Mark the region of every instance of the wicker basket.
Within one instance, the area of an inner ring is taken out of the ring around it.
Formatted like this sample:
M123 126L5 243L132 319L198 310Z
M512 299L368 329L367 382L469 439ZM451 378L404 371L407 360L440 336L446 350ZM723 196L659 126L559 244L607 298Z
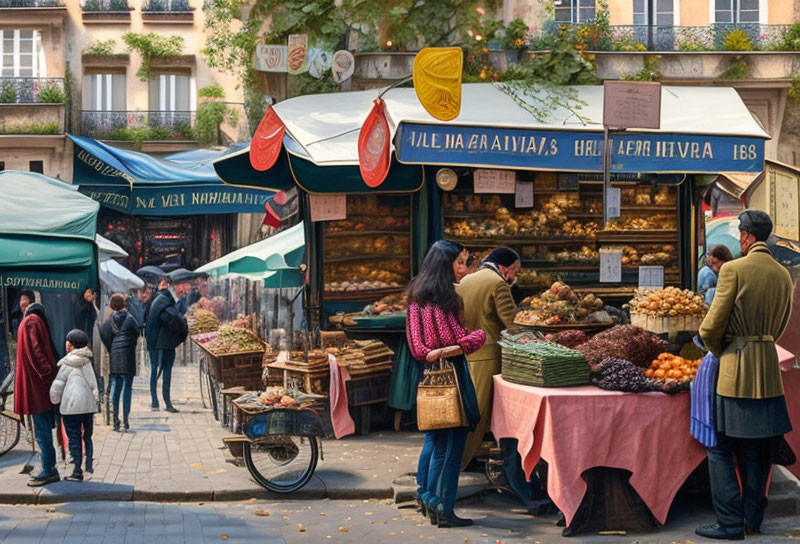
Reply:
M449 369L428 372L423 381L418 387L417 394L417 421L419 430L424 431L468 426L454 370ZM431 385L437 382L442 383L441 385ZM452 380L447 379L452 376Z

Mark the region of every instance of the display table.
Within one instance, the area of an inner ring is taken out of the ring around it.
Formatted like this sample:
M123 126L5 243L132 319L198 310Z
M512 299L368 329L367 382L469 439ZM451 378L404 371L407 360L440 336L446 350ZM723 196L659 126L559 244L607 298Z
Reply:
M547 493L563 513L569 526L588 488L581 474L592 467L608 467L631 471L630 484L643 500L659 523L664 523L675 495L689 475L705 459L706 451L689 433L690 401L689 392L670 395L659 393L626 393L605 391L593 386L569 388L543 388L510 383L497 374L494 378L494 396L491 428L496 440L511 438L518 440L518 449L526 476L530 475L541 458L548 463ZM800 369L785 360L782 365L787 402L794 430L785 437L794 451L800 453ZM788 468L797 476L800 471L800 462Z

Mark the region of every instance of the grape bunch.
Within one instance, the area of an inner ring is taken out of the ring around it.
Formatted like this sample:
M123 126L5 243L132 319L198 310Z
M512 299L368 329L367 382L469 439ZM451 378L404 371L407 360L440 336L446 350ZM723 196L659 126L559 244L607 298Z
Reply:
M612 357L606 357L595 367L592 380L593 384L605 390L628 392L635 392L664 391L664 384L652 379L645 377L643 369L629 361Z

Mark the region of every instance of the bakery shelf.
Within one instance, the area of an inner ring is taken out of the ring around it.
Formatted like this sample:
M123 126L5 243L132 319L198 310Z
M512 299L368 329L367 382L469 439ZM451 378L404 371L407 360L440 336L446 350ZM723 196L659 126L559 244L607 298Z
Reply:
M555 271L599 271L599 262L584 264L567 264L556 262L535 261L531 261L524 259L522 259L523 268L541 269L542 268L551 269Z
M638 243L643 244L647 243L676 242L678 235L677 230L616 230L612 231L598 231L596 237L598 243Z
M522 246L525 245L573 245L593 243L593 239L579 237L573 238L503 238L499 237L493 238L465 238L445 235L446 239L459 243L467 247L496 247L502 245Z
M388 235L399 235L410 236L410 229L407 228L402 230L358 230L336 231L332 232L328 231L325 232L325 237L330 238L339 238L355 236L365 236Z
M677 208L677 204L673 204L671 205L621 205L621 211L624 212L676 212Z
M444 219L468 219L487 218L495 216L495 212L454 212L444 211Z
M403 291L406 287L399 287L395 288L391 288L370 290L334 292L326 291L325 290L324 295L326 301L350 301L357 300L374 301L388 295L398 293Z
M360 254L362 255L333 257L327 256L324 257L324 264L328 264L346 262L371 261L380 260L409 260L409 254L392 255L390 254Z

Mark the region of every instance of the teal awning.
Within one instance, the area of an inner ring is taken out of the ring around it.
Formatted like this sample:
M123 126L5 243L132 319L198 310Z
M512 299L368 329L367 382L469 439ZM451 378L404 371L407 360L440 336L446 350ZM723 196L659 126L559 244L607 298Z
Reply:
M62 290L81 291L96 285L96 223L99 205L81 194L72 186L36 173L9 170L0 173L0 275L2 286L40 290Z

